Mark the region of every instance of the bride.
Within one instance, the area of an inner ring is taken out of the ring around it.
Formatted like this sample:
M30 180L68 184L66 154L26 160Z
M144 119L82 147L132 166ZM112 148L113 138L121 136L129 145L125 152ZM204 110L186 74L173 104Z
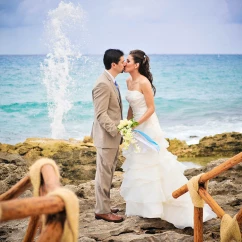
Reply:
M172 198L172 192L187 183L187 179L183 174L185 166L178 162L175 156L167 151L168 144L161 129L155 110L154 97L156 90L153 84L153 78L150 71L149 58L142 50L134 50L129 53L124 71L130 73L130 77L127 80L127 93L126 98L129 103L127 119L134 118L139 124L135 129L142 131L153 139L160 146L160 151L156 152L152 150L144 152L136 153L130 145L129 150L124 150L123 154L126 159L122 167L124 171L124 178L120 190L122 196L126 202L126 216L136 215L147 218L160 218L169 222L178 228L193 227L193 205L189 194L187 193L177 199ZM216 217L208 205L204 206L204 221Z

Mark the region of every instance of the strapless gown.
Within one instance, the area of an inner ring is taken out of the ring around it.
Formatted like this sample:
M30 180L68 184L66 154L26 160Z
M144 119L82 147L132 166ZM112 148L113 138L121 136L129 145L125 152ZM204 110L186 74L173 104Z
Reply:
M172 198L172 192L188 182L187 178L183 174L186 167L178 161L176 156L175 156L167 150L168 143L161 128L156 114L154 113L148 120L137 127L137 129L142 131L151 137L160 147L160 151L156 152L152 150L138 153L134 152L134 149L131 145L128 150L123 150L123 154L126 159L122 167L124 172L123 181L120 190L121 195L126 202L126 215L129 216L136 215L147 218L160 218L169 222L178 228L193 227L193 219L194 207L189 194L187 193L177 199ZM143 94L138 91L128 91L126 97L132 109L135 121L137 120L146 112L147 108ZM207 204L204 208L204 222L217 216L216 215Z

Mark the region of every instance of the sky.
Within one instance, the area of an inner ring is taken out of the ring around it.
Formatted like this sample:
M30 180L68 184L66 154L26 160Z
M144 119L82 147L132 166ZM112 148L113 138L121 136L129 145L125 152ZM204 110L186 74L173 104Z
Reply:
M71 2L75 5L79 4L85 12L85 32L76 30L72 37L77 38L84 39L86 44L82 48L82 52L89 54L103 54L106 49L111 48L117 48L122 50L126 53L132 49L141 49L150 54L242 54L242 0L73 0L63 1L67 3ZM48 53L44 32L44 27L50 10L56 9L61 1L59 0L0 0L0 54L44 54Z

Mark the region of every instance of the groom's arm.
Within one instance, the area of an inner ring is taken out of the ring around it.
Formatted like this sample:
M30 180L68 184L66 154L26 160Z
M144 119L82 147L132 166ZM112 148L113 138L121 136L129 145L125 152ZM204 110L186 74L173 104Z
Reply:
M94 105L95 113L97 119L99 123L110 135L114 137L118 134L118 130L115 123L109 116L107 112L109 104L110 95L111 95L109 87L104 83L99 83L93 90L92 92Z

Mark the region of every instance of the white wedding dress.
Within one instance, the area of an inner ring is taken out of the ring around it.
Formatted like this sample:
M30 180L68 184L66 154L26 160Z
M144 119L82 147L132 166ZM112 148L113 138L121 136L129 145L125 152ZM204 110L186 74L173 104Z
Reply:
M148 150L144 152L136 153L133 146L130 146L128 150L123 150L123 154L126 159L122 167L124 171L124 176L120 191L121 195L126 202L126 215L129 216L136 215L147 218L160 218L169 222L178 228L193 227L193 212L194 208L189 193L187 193L177 199L172 198L172 192L187 183L187 179L183 174L186 167L177 161L176 157L167 150L168 144L162 131L156 114L154 113L147 121L137 127L137 129L145 133L153 139L160 147L160 151ZM143 94L138 91L128 91L126 98L132 109L135 120L138 120L146 112L147 108ZM215 215L208 205L205 205L203 214L204 218L204 221L206 221L217 216Z

